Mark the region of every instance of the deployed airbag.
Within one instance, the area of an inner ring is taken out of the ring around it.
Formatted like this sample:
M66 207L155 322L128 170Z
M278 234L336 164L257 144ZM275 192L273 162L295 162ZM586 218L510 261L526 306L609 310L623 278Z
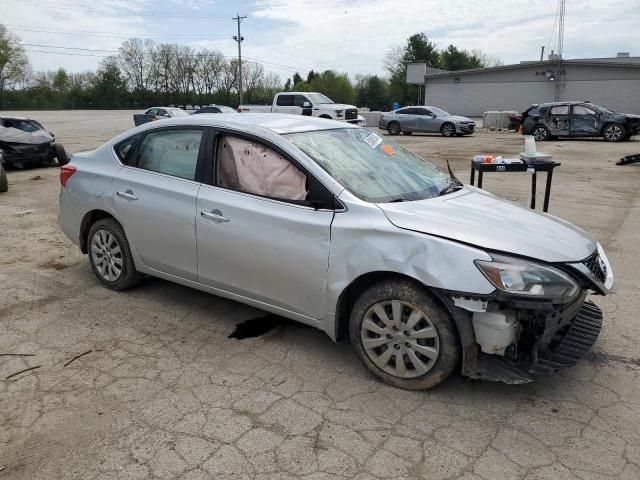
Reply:
M304 200L307 194L306 187L306 176L286 159L271 149L259 144L236 137L226 136L219 141L217 160L218 185L240 191L278 199L295 200Z

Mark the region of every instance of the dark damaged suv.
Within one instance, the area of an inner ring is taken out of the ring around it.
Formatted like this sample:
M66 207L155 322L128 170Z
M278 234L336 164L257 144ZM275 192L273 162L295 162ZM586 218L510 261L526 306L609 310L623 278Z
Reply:
M572 101L568 102L558 102L533 105L523 112L521 122L523 135L531 135L537 140L548 140L557 137L603 137L605 141L614 142L627 140L640 130L640 115L617 113L589 102Z

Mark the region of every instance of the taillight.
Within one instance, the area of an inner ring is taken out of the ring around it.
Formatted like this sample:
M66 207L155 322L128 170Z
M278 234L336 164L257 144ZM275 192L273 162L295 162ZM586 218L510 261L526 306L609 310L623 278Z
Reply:
M70 177L76 172L76 167L69 165L65 165L60 168L60 182L62 186L65 186Z

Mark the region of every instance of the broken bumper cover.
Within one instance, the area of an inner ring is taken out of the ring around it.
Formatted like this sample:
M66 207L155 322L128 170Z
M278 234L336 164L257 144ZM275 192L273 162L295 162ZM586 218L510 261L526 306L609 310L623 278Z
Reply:
M545 333L534 345L527 359L518 361L495 355L479 354L476 364L463 373L472 378L503 382L513 384L527 383L533 381L536 376L547 374L575 365L590 352L598 337L601 330L603 316L601 310L590 301L582 303L575 316L565 323L561 322L555 324L551 315L545 328Z
M35 164L40 164L52 160L54 154L53 153L52 144L48 143L38 144L15 144L3 143L0 147L1 148L5 164L10 166L17 165L25 166Z

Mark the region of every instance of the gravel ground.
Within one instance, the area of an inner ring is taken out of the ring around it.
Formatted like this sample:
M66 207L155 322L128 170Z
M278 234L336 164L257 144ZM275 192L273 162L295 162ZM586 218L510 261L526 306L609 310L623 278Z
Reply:
M640 153L640 141L612 145L599 141L559 141L539 145L563 164L555 173L550 212L586 228L604 245L612 261L617 282L612 296L594 298L605 313L603 332L592 355L577 366L531 384L516 386L473 381L455 375L434 391L418 393L398 390L373 380L359 364L348 343L335 344L321 332L287 321L265 334L245 339L228 338L240 323L265 315L249 307L160 280L149 279L136 289L116 294L98 285L84 256L63 236L57 224L57 169L8 171L10 189L0 201L0 479L115 479L154 478L206 479L368 478L553 479L640 479L640 327L638 320L640 285L640 165L615 166L615 161L625 154ZM472 137L447 139L422 134L396 138L411 149L443 166L448 158L461 180L468 181L469 158L476 153L516 155L523 147L521 135L480 132ZM27 112L50 128L71 153L92 148L132 125L131 112L85 112ZM487 174L485 189L525 205L529 187L527 174Z

